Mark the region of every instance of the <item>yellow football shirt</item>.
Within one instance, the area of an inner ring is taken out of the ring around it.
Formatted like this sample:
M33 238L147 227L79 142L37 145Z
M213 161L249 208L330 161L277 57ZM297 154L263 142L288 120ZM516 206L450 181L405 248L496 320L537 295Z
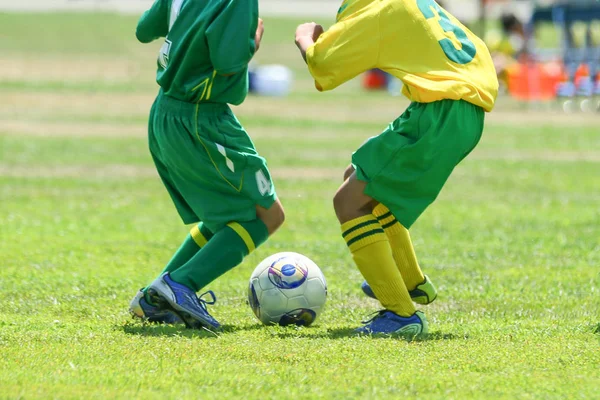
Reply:
M378 68L400 79L404 83L403 92L411 101L427 103L444 99L463 100L479 106L488 111L492 111L498 90L498 82L491 56L484 42L432 0L345 0L339 10L336 23L319 38L315 44L308 49L306 55L308 66L318 90L331 90L361 73L373 68Z

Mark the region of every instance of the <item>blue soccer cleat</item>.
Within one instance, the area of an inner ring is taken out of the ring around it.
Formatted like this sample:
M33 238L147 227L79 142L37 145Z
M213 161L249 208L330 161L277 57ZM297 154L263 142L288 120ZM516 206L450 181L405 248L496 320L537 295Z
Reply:
M400 336L408 338L413 338L428 334L428 324L427 320L422 312L418 311L410 317L402 317L391 311L387 310L381 310L370 320L365 322L364 326L356 329L355 332L362 335L377 335Z
M411 298L414 302L418 304L425 305L432 303L437 297L437 290L428 277L425 274L425 280L414 289L409 292ZM374 299L377 299L369 284L364 280L360 287L364 293L368 296Z
M145 299L143 291L141 289L132 300L130 303L129 311L132 316L149 322L169 324L173 324L184 323L176 314L169 310L162 310L158 307L150 305Z
M159 306L159 308L170 310L177 314L184 322L188 328L194 328L219 329L221 324L209 314L206 307L207 304L213 304L217 301L213 292L209 291L198 297L193 290L183 285L172 280L168 273L158 278L148 287L147 292L153 302ZM211 301L202 300L202 296L209 294L212 299Z

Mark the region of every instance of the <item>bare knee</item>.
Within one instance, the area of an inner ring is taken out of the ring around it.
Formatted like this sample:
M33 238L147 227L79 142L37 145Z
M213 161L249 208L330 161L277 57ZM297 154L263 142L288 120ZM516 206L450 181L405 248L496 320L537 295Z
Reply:
M261 219L266 226L268 230L269 235L271 235L280 228L283 224L285 220L285 212L281 203L278 198L269 209L258 206L256 208L258 218Z
M344 223L351 220L359 217L368 213L368 209L364 206L362 207L358 206L354 201L353 203L351 196L347 195L346 191L342 190L338 190L333 199L333 204L336 215L340 223Z
M333 199L333 204L336 215L339 221L341 222L344 220L347 213L346 209L347 207L346 201L345 201L343 193L339 190L338 190L334 196Z
M352 174L353 172L354 174L355 169L351 163L346 169L344 172L344 181L348 179Z
M364 193L367 183L357 180L353 169L350 177L344 181L334 196L333 200L333 204L336 215L340 223L344 223L349 221L372 213L373 209L377 203L374 199Z

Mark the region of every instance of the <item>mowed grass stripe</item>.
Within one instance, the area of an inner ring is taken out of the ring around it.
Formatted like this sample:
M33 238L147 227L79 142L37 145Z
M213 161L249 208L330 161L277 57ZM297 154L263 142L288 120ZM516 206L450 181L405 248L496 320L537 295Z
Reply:
M88 178L98 179L96 178L119 180L131 178L145 178L154 177L159 178L155 168L150 166L139 166L120 164L104 164L99 166L73 165L59 165L55 166L39 165L8 166L0 163L0 176L10 178L76 178L84 176ZM332 168L315 168L311 167L305 168L280 167L278 168L273 168L271 172L275 179L312 180L328 180L337 179L341 180L342 173L338 169Z
M363 129L366 137L376 135L385 129L387 125L402 113L408 104L406 100L400 100L377 94L367 99L373 105L368 109L357 99L351 96L338 99L315 93L313 97L289 97L282 103L281 99L250 96L242 106L232 108L245 125L315 127L334 129ZM157 91L127 93L79 92L25 92L13 89L5 91L0 99L0 120L51 121L140 123L144 124ZM597 127L597 119L593 114L561 115L534 112L522 115L511 112L498 111L487 116L488 125L509 134L511 131L522 132L525 140L531 135L553 126L562 127L560 144L578 135L579 131L592 133ZM331 108L332 101L336 107Z
M152 165L147 143L145 131L131 126L107 125L97 125L87 131L83 125L66 126L59 124L55 126L42 126L32 126L26 137L0 134L0 142L2 146L0 163L5 167L16 166L70 165L101 166L107 163L126 165ZM341 141L329 132L312 142L319 148L305 145L307 136L301 136L302 130L291 131L268 128L255 137L254 141L260 153L268 159L271 167L275 168L287 165L295 166L340 168L350 163L352 153L363 141L362 137L353 135L344 139L343 144L337 144ZM492 150L483 146L474 151L465 162L480 164L487 161L530 164L536 162L542 162L541 169L546 165L574 164L591 166L600 163L600 150L538 150L534 151L503 149ZM26 126L20 133L24 133L30 128Z
M114 139L133 137L145 138L148 133L147 123L130 123L106 121L102 123L87 121L37 121L17 119L5 119L0 127L0 135L4 136L15 137L29 136L77 138L98 137ZM311 144L320 144L324 142L336 142L352 140L364 140L366 130L355 126L320 126L312 121L298 121L294 123L283 120L275 120L269 125L264 124L259 120L245 119L246 128L252 139L285 140L285 143L304 140L303 147L313 147L306 145L306 140L310 140ZM312 122L306 128L302 128L303 122Z

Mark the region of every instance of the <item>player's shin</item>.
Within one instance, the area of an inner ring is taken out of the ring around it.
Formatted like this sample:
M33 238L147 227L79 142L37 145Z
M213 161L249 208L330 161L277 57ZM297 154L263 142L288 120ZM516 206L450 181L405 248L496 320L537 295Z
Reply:
M364 277L371 287L377 298L385 308L401 316L407 317L413 315L416 311L401 275L394 261L389 241L377 219L371 214L348 221L342 225L343 236L352 254L354 261Z
M396 219L389 209L381 203L374 208L373 213L382 226L389 240L394 260L400 272L408 290L412 290L424 282L425 278L419 265L417 259L410 237L409 231L401 224Z
M248 222L233 222L218 231L214 235L200 251L186 263L176 270L170 273L171 279L192 289L198 291L222 275L242 262L243 258L268 239L268 231L266 225L259 219Z
M201 248L205 246L214 234L201 222L192 228L177 251L165 267L159 276L176 270L190 260Z

